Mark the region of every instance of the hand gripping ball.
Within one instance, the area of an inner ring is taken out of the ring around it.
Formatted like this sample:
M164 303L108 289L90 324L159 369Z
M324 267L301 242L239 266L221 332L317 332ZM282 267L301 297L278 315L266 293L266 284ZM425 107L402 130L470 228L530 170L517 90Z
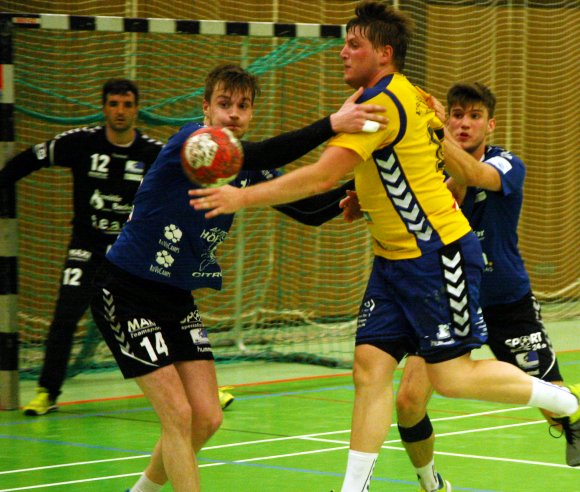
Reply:
M241 144L228 128L205 127L197 130L186 139L181 149L181 161L184 172L190 181L202 187L216 187L224 185L232 181L239 174L243 161L243 150Z

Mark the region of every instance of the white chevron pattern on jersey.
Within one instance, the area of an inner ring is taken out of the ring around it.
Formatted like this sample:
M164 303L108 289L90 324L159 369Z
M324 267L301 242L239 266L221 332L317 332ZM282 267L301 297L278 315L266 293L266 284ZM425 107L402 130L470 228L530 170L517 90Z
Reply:
M453 327L456 334L463 337L469 333L470 327L470 321L467 285L462 265L462 259L459 251L455 251L451 256L441 255L442 262L445 281L445 288L449 298L449 303L452 315L453 323Z
M379 172L383 180L388 194L395 208L405 224L409 232L415 235L418 240L427 241L432 237L433 230L420 209L396 160L392 152L386 161L376 157L375 162L380 168Z

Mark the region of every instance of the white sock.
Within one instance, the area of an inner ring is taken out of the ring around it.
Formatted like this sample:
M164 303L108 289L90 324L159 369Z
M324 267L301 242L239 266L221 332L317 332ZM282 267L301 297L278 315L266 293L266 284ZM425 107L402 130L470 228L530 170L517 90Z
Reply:
M416 468L416 472L423 490L424 489L427 491L434 491L438 489L439 484L436 472L435 471L434 458L428 464L420 468Z
M368 453L351 450L349 450L347 468L341 492L363 492L368 490L376 461L378 457L378 453Z
M152 481L147 477L144 472L140 477L136 483L130 490L130 492L159 492L163 486L163 484L158 484Z
M574 414L578 409L579 402L577 398L565 387L555 385L533 377L532 393L528 405L547 410L554 413L557 416L568 416Z

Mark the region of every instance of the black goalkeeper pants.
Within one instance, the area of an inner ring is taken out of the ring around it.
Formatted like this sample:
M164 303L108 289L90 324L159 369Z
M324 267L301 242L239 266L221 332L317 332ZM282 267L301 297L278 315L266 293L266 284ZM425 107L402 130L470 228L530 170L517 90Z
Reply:
M53 399L59 395L66 376L75 332L79 322L89 307L90 301L95 291L93 280L98 267L103 262L106 246L95 249L94 245L88 246L87 242L73 237L70 242L67 257L63 268L60 287L53 318L45 343L45 352L42 370L39 379L39 385L47 389Z

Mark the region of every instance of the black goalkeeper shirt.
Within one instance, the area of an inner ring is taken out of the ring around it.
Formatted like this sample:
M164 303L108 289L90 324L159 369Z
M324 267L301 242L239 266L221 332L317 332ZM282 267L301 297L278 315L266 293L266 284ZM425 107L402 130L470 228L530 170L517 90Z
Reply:
M115 146L107 140L103 126L72 129L58 135L52 140L36 145L12 159L0 173L0 184L15 181L42 167L59 166L68 168L72 171L73 185L73 235L88 242L103 245L113 244L129 216L136 191L145 173L152 165L164 144L136 130L136 137L130 146Z

